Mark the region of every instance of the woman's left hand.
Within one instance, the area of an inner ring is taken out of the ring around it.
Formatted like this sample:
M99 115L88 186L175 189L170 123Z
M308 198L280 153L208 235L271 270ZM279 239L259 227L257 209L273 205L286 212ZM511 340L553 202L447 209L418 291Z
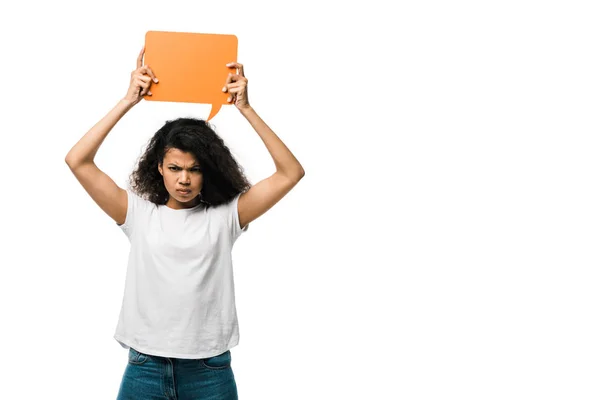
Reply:
M250 108L248 99L247 86L248 80L244 75L243 65L235 62L232 62L225 65L228 67L237 69L239 73L230 73L222 90L229 93L228 102L234 104L240 111L244 109Z

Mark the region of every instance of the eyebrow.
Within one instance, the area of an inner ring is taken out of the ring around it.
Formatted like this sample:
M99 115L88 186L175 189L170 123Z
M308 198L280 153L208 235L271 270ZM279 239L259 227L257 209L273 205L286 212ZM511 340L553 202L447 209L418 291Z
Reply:
M179 165L171 162L170 164L169 162L169 166L172 166L170 165L180 167ZM195 164L190 168L200 167L200 164Z

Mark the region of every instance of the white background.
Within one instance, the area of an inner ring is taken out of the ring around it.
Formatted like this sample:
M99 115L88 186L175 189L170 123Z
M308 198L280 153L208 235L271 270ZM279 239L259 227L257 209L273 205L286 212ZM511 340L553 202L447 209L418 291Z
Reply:
M234 267L241 340L231 353L240 399L461 399L598 399L600 395L599 250L600 231L599 148L599 10L592 1L437 1L387 2L377 0L361 2L164 2L22 2L0 6L2 123L2 212L1 290L2 396L11 399L115 399L128 355L112 337L122 301L129 241L116 225L88 196L63 161L69 149L124 96L147 30L235 34L239 38L238 60L245 65L251 103L302 163L307 175L278 205L253 223L234 248ZM206 118L210 105L142 102L123 118L107 138L96 156L96 164L123 188L145 143L167 119L188 115ZM224 106L212 121L254 184L274 172L274 164L260 139L233 106Z

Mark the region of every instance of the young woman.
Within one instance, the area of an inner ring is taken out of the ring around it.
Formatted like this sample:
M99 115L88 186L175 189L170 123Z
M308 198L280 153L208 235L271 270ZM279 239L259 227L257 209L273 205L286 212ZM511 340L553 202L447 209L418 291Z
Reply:
M129 352L128 361L119 390L118 399L237 399L237 389L231 365L230 349L239 343L231 253L234 242L248 228L248 224L269 210L291 190L304 175L304 170L296 158L249 104L243 65L236 63L226 64L232 69L222 90L229 93L228 101L233 103L258 134L272 156L276 170L271 176L251 186L242 170L223 141L204 120L184 118L169 121L154 134L130 179L131 188L123 189L95 165L94 158L102 142L118 121L147 94L151 95L151 85L160 83L149 66L143 64L144 49L141 50L126 94L112 110L83 136L68 153L65 160L75 176L94 201L119 225L131 243L123 302L114 338Z

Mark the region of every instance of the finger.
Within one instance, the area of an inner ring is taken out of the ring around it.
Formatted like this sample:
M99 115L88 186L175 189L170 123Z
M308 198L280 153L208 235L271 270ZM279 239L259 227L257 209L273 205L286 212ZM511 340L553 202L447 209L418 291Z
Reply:
M152 70L148 65L146 65L142 67L140 71L141 72L147 73L152 79L155 83L158 83L158 80Z
M147 84L147 83L142 80L138 78L134 80L134 83L138 93L142 91L143 91Z
M145 87L142 85L140 86L139 95L141 96L148 95L152 95L152 93L149 89L149 87Z
M230 73L227 78L226 83L222 90L223 92L227 92L230 87L234 87L232 85L240 86L242 85L246 85L248 81L247 78L244 77L240 75Z
M145 78L144 81L142 92L143 96L144 95L149 91L152 84L149 77L147 76L142 77Z
M233 81L233 74L231 73L229 73L226 80L225 85L222 89L223 92L227 92L229 84L231 84Z
M232 89L232 92L230 92L230 96L228 97L227 102L229 102L234 103L240 95L239 92L240 91L236 89Z
M151 85L144 85L143 84L142 89L140 93L141 96L145 95L149 92L150 86Z
M138 88L142 96L148 92L151 85L149 76L148 77L140 77L136 79L135 83ZM142 79L146 78L146 80Z
M151 81L152 79L151 77L147 75L137 74L136 77L136 79L140 79L144 82L147 83Z
M241 87L246 87L248 83L242 80L241 81L237 81L227 84L226 87L228 90L232 88Z
M236 73L242 76L246 76L244 74L244 68L242 64L235 62L231 62L225 65L230 68L236 68Z
M236 82L242 82L247 83L248 81L249 80L245 77L239 74L234 74L233 77L233 81Z
M139 69L143 64L143 58L145 51L145 45L140 52L138 57L137 60L137 64L136 69Z
M245 91L245 87L243 86L233 86L228 88L228 92L231 94L241 93Z
M243 76L239 74L236 74L230 73L228 79L228 81L233 82L239 82L243 81L245 82L249 81Z

